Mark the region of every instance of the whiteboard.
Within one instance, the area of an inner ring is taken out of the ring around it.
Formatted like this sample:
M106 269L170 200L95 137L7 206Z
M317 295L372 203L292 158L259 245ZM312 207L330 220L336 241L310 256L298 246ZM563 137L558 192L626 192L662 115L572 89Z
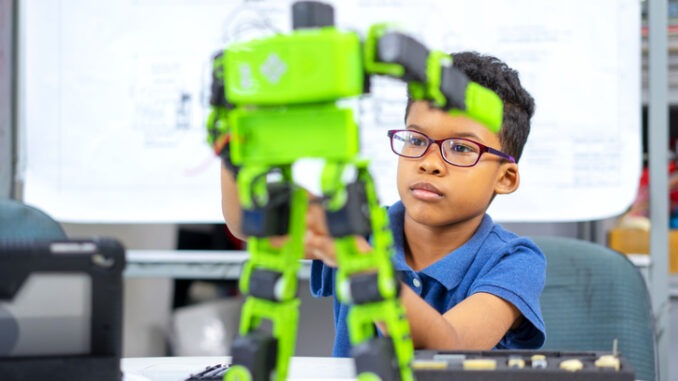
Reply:
M25 201L46 211L60 221L82 223L221 222L218 162L205 142L204 122L207 116L211 55L232 42L290 30L290 1L144 0L31 0L20 2L19 43L19 125L23 140L20 173L23 177ZM637 0L576 0L555 2L539 0L335 0L336 26L364 34L373 22L394 22L432 48L450 52L468 50L494 55L519 71L525 88L533 95L537 104L530 137L520 162L521 186L515 194L496 197L489 212L497 222L575 221L602 219L621 214L633 201L641 168L640 63L640 6ZM397 81L377 78L371 95L355 102L360 113L362 152L370 161L382 204L389 204L398 199L395 183L395 158L389 150L385 130L403 126L405 86Z

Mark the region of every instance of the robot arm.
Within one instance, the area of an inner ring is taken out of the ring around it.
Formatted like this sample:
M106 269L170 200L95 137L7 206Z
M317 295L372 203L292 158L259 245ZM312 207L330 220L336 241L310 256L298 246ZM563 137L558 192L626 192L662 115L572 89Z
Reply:
M386 75L408 82L410 96L417 100L428 99L437 106L451 113L462 113L480 122L493 132L498 132L501 128L503 113L503 105L500 98L493 92L470 80L460 71L452 66L452 59L448 54L438 51L430 51L426 46L407 34L392 30L385 24L379 24L372 27L365 42L365 68L368 73Z

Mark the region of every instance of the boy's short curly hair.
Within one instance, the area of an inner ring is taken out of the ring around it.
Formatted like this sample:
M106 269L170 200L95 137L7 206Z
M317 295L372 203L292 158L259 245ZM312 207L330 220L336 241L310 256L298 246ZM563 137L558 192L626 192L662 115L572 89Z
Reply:
M534 113L535 107L534 99L521 85L518 72L507 65L496 57L480 54L476 52L462 52L451 54L453 61L453 66L465 73L469 79L481 85L494 91L501 99L504 104L504 110L502 127L499 133L499 138L504 152L512 156L518 161L521 155L530 131L530 120ZM409 98L405 114L406 119L413 100Z

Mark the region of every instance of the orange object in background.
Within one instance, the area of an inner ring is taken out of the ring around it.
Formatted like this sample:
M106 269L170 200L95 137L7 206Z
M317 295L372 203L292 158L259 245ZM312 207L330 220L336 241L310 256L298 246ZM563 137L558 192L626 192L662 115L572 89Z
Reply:
M649 254L649 230L626 228L612 228L608 234L608 246L614 250L627 254ZM678 274L678 230L669 230L669 272Z

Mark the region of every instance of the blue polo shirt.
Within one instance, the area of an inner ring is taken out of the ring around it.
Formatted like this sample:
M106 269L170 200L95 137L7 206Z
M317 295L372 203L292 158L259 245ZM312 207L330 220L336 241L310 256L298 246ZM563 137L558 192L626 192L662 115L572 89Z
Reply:
M509 330L497 345L495 349L539 349L545 341L545 329L540 308L539 299L544 286L546 261L542 252L532 241L508 231L493 222L489 215L485 215L473 237L463 245L435 263L420 271L415 271L405 262L404 247L404 205L399 201L389 208L388 212L394 239L394 266L403 281L429 304L442 314L472 294L482 292L493 294L513 304L525 318L523 322L517 329ZM335 270L314 259L311 269L311 293L316 297L334 295L335 338L333 355L339 357L350 357L350 342L346 323L349 307L338 302L334 294Z

